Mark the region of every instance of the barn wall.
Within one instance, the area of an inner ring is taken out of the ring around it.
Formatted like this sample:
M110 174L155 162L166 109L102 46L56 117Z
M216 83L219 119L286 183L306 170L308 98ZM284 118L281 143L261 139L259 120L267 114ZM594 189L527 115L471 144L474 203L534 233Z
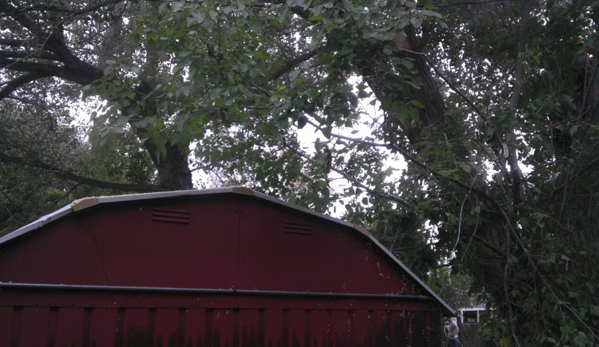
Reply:
M351 228L291 209L245 196L211 196L192 199L149 201L101 206L73 214L28 235L0 247L0 281L7 282L172 287L257 289L351 293L410 294L427 294L400 268L371 244L368 238Z
M223 346L310 346L314 347L335 346L440 346L439 312L430 302L397 301L286 297L279 301L266 297L175 294L161 294L142 292L101 293L88 291L30 290L4 288L0 308L0 346Z
M250 196L216 195L185 198L140 201L96 206L67 216L0 246L0 282L72 285L68 288L0 285L0 346L314 346L441 346L440 308L430 299L422 298L429 294L366 237L350 227ZM185 291L185 288L216 289L211 292ZM341 293L374 294L369 296L334 296ZM381 298L379 294L396 294L396 298ZM278 292L272 295L258 292L267 290ZM310 297L301 292L312 292Z

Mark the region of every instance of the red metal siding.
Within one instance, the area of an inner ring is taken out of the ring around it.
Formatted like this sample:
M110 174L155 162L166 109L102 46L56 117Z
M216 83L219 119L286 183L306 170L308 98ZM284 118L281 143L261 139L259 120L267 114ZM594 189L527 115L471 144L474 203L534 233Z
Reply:
M324 298L307 300L290 296L279 302L263 306L264 298L228 296L133 292L119 293L115 299L105 294L104 300L85 301L93 297L86 289L71 291L3 288L0 321L3 333L0 337L0 346L230 346L419 346L437 346L441 336L431 334L432 327L426 324L427 320L440 320L439 311L432 303L389 300Z
M224 200L198 204L183 204L159 206L161 210L189 211L190 224L171 223L153 220L154 205L126 209L112 208L90 218L90 223L93 227L98 250L103 260L109 283L116 285L188 287L203 288L228 288L235 287L237 276L238 229L239 219L235 201Z
M251 197L222 195L196 198L138 202L100 206L71 215L34 232L0 246L0 282L51 284L89 285L85 288L2 286L0 293L0 346L312 346L441 346L440 310L433 300L424 300L419 296L428 295L412 278L370 243L370 239L349 227ZM417 300L384 298L385 294L413 295ZM195 288L196 292L171 290L167 288ZM221 291L204 292L200 289L225 289ZM353 294L373 294L365 297Z
M302 215L294 211L271 205L247 202L242 205L241 220L239 235L240 239L240 275L238 288L256 288L276 290L312 291L350 293L373 293L422 294L423 291L415 288L407 277L379 254L355 231L350 233L347 228L335 223L324 223L315 217ZM298 234L286 232L285 225L289 222L313 227L313 234Z
M73 216L73 218L61 220L59 227L51 227L45 232L37 232L31 235L25 235L15 240L8 246L0 247L0 281L6 282L39 283L67 283L88 284L107 284L102 265L102 261L97 254L93 234L86 219Z

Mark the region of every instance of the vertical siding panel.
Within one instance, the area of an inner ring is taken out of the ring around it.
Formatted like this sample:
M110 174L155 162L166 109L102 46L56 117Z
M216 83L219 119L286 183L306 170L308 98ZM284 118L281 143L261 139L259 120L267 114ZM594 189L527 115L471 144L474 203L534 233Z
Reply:
M162 346L160 347L172 346L176 344L177 336L176 332L178 324L178 310L174 308L160 308L156 310L155 325L155 331L154 338L153 342L154 346Z
M115 328L115 346L124 346L125 342L125 309L123 308L118 308L117 311L116 315Z
M231 346L234 347L239 347L240 324L240 314L239 309L234 309L233 311L232 309L233 317L232 326L233 330L232 337L232 342Z
M213 346L218 347L228 347L232 346L233 324L234 320L233 315L233 310L225 309L221 309L217 310L213 310L212 317L213 325L212 323L213 335L212 333L213 341Z
M186 312L185 326L186 342L186 346L200 347L205 346L204 341L205 332L206 324L206 309L191 309Z
M283 309L282 312L282 323L281 342L281 346L284 347L289 347L289 310L287 309Z
M56 346L76 346L81 345L83 328L83 308L71 308L61 307L58 311L58 328L56 336Z
M146 346L147 342L149 315L148 309L131 308L127 308L124 315L125 323L125 346Z
M264 311L264 321L265 323L264 328L265 342L267 347L283 347L283 314L282 310L278 309L269 309Z
M288 330L290 342L290 347L303 347L307 345L306 341L310 341L306 339L307 333L306 315L307 315L305 310L288 310Z
M93 309L91 308L85 308L84 311L83 329L82 338L82 347L89 347L91 343L91 329L93 313Z
M253 346L264 347L264 338L260 339L261 335L263 338L264 331L259 329L263 329L264 325L260 325L260 319L261 315L258 309L244 309L240 311L241 337L241 345L245 347L246 346ZM263 321L263 315L262 317L262 323Z
M412 343L416 346L427 346L427 329L425 313L424 311L417 311L413 313L412 324L412 332L413 339Z
M148 309L148 316L147 335L146 339L148 347L154 347L155 345L156 323L156 319L157 309L155 308L152 308Z
M312 344L313 347L332 347L332 336L330 322L331 324L331 316L329 311L325 310L311 310L311 329L312 333L311 334L313 343Z
M331 324L334 346L339 347L347 347L349 344L350 333L351 329L349 312L344 310L335 310L331 312L332 324Z
M210 347L214 346L213 343L213 320L214 310L212 309L206 309L205 333L204 345L203 343L202 347Z
M51 307L49 310L48 321L48 336L47 347L55 347L56 345L56 335L58 331L58 312L59 308L55 307Z
M437 307L437 310L429 311L430 332L430 336L431 346L438 346L442 344L443 339L444 335L443 330L442 316Z
M23 307L17 306L16 305L13 309L12 315L11 334L12 339L11 340L11 346L18 346L22 329L21 325L22 323L22 315Z
M414 338L413 340L414 335L413 320L414 312L408 311L406 313L406 324L407 338L407 342L406 346L414 347L418 347L414 345Z
M428 347L432 347L431 334L431 326L430 315L428 311L426 311L425 314L426 332L426 338L427 342L426 346Z
M311 319L312 315L312 311L308 309L309 310L305 310L305 325L306 329L305 340L305 346L307 347L311 347L312 345L312 321Z
M117 344L115 338L117 337L117 333L116 329L118 328L117 321L117 310L113 308L97 308L93 310L91 320L91 346L104 347L119 345L122 346L122 344Z
M377 311L370 311L371 340L371 346L381 347L388 346L389 337L388 326L387 311L375 310ZM418 347L424 347L423 345Z
M406 327L405 312L401 311L392 311L389 317L390 325L390 332L392 344L395 346L404 346L408 344L407 337Z
M44 346L47 344L48 334L48 321L49 309L40 307L24 307L21 324L21 336L19 340L20 346Z
M178 312L177 325L177 339L176 346L184 346L185 338L185 325L186 313L186 309L183 308L179 308Z
M352 312L350 342L350 346L355 347L359 347L368 346L368 333L369 327L368 312L364 310L357 310Z
M8 346L10 345L12 329L12 315L13 311L12 307L0 306L0 328L2 332L0 335L0 346Z

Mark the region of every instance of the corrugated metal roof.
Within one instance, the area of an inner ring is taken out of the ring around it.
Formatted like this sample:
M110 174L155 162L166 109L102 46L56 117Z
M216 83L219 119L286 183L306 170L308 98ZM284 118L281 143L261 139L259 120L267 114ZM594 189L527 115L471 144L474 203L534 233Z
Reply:
M56 211L46 215L27 225L0 238L0 244L1 244L33 231L68 214L77 212L97 205L142 200L146 200L192 196L224 194L236 194L252 196L269 201L276 204L281 205L339 224L349 227L366 236L392 260L405 271L433 297L442 307L444 312L455 316L455 311L446 303L406 266L382 245L363 227L302 207L259 193L244 187L230 187L228 188L221 188L201 190L191 190L136 194L112 196L90 197L77 200L70 204Z

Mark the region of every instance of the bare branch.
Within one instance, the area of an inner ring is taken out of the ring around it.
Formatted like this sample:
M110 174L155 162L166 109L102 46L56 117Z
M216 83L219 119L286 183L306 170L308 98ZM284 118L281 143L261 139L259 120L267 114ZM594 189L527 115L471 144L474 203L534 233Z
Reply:
M14 163L21 164L46 170L54 174L59 177L84 184L91 186L116 190L142 192L149 192L162 191L165 189L157 185L147 184L127 184L108 182L95 179L78 175L74 173L37 160L11 156L0 151L0 160Z

